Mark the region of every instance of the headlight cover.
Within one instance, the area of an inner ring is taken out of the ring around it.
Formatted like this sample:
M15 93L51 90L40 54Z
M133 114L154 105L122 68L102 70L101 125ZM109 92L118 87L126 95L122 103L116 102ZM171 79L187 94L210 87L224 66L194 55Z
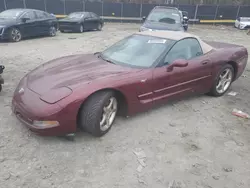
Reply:
M50 90L41 96L40 99L45 102L51 104L53 104L69 96L70 94L71 96L72 90L70 88L66 87L60 87L62 88L58 88Z
M35 121L37 120L33 121L33 126L34 126L41 129L47 128L51 128L54 127L59 126L59 122L57 121Z

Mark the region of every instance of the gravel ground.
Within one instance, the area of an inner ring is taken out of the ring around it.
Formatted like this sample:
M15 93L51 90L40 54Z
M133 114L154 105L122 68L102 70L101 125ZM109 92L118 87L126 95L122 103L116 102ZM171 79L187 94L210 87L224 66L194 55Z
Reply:
M101 32L87 32L83 34L66 34L58 33L58 37L25 40L18 43L0 43L0 63L6 66L4 76L6 83L0 95L0 187L5 188L33 188L37 187L42 188L54 187L70 188L68 187L111 188L119 187L124 188L144 187L163 188L225 188L250 187L250 166L249 162L250 154L250 125L249 121L231 115L232 108L237 108L243 111L250 113L249 93L250 89L250 63L241 78L232 85L231 90L238 92L237 96L225 96L218 98L203 96L190 98L175 102L129 118L118 118L110 132L102 138L96 138L84 133L77 133L74 143L63 138L37 136L31 132L13 117L10 104L13 92L19 81L26 73L42 63L57 57L73 54L94 52L99 51L139 29L139 25L131 24L107 24ZM238 31L234 28L222 26L190 26L190 32L198 35L207 40L221 41L245 45L250 52L250 36L247 36L245 31Z

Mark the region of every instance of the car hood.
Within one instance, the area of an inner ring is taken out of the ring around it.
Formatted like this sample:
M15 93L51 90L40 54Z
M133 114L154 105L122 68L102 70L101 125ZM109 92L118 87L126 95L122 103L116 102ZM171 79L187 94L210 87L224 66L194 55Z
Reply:
M59 22L59 23L62 22L78 22L82 19L74 18L75 19L71 18L62 18L64 19L60 19Z
M112 77L116 77L117 78L130 72L133 68L124 67L107 62L103 60L92 54L88 54L86 55L76 55L68 56L56 59L38 67L27 75L27 82L28 88L40 95L44 94L51 90L55 90L63 87L67 87L73 90L79 86L99 80L103 81Z
M17 23L17 20L13 19L1 19L0 17L0 27L3 26L8 26L13 25Z
M179 31L183 31L183 29L182 24L171 24L159 22L156 22L146 21L142 26L146 28L152 29L155 30L164 30Z

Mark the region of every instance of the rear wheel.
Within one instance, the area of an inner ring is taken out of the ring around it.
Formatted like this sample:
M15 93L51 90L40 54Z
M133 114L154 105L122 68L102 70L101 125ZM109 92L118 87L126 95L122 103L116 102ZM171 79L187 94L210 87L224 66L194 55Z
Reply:
M230 88L232 81L233 83L234 74L234 70L232 66L228 64L224 66L223 66L220 71L219 71L215 80L212 88L210 92L211 95L216 96L221 96L225 94L228 90Z
M14 42L18 42L22 40L22 35L21 31L17 28L13 28L10 30L9 37L10 41Z
M61 34L62 33L66 32L64 30L60 30Z
M111 128L116 117L118 109L118 101L113 91L102 91L94 94L88 99L81 109L79 113L79 124L82 129L85 130L94 136L100 137L101 136L105 135Z
M2 90L2 84L0 84L0 93Z

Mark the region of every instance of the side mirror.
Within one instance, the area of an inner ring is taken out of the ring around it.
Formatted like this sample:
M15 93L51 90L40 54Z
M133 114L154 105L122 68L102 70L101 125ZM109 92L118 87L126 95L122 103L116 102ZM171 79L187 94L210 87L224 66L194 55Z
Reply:
M172 71L174 67L187 67L188 65L188 61L184 59L178 59L176 60L171 64L167 67L167 72L171 72Z
M142 18L142 21L145 21L146 19L146 17L144 15Z
M23 17L22 19L21 17L21 21L25 23L26 22L31 19L27 17Z
M186 16L185 16L182 18L186 21L188 21L190 19Z

